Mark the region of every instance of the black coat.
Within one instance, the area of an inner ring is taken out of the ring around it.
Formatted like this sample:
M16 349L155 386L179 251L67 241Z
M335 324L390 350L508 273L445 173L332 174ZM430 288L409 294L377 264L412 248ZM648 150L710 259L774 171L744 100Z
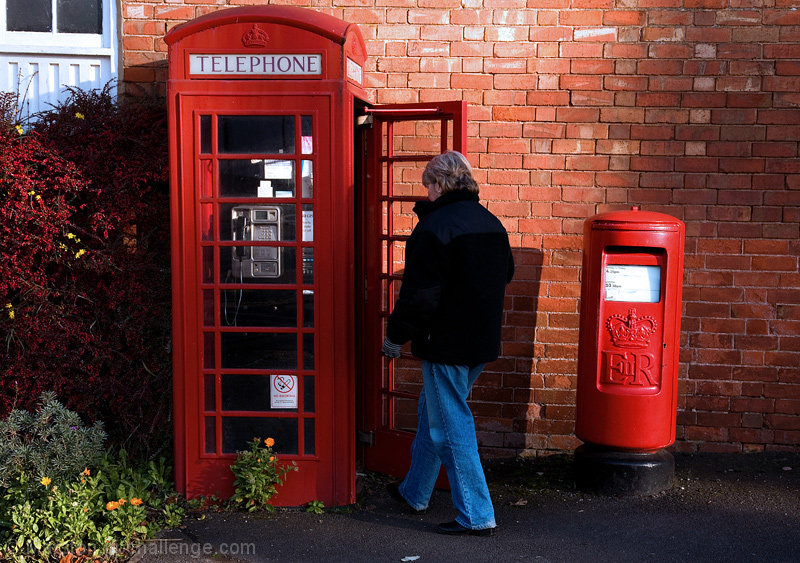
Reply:
M514 264L506 231L499 220L479 203L478 196L465 190L445 193L434 201L419 201L413 209L420 219L406 243L405 266L400 293L387 324L387 338L398 345L412 340L412 353L417 357L437 363L472 366L497 359L500 347L505 288L514 274Z

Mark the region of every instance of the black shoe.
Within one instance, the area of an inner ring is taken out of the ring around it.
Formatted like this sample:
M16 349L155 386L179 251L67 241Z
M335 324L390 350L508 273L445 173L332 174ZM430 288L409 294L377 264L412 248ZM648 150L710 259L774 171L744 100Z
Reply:
M439 524L437 528L437 533L448 535L470 535L486 537L487 536L493 536L495 532L495 528L475 529L470 529L463 526L454 520L450 522Z
M399 483L388 483L386 486L387 491L392 498L397 501L401 503L407 507L411 514L418 515L424 514L428 510L426 509L418 510L409 505L407 500L403 497L399 491Z

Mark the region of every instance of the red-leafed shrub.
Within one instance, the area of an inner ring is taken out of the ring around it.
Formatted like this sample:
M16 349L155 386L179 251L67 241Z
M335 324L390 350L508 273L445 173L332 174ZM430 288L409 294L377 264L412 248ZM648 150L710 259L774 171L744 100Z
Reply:
M0 417L14 408L32 409L43 392L52 391L70 408L92 420L102 419L112 441L144 456L165 450L170 436L169 414L171 377L169 345L170 307L166 119L163 102L137 99L115 101L107 89L93 92L73 91L69 101L42 115L28 135L15 125L8 111L0 123L0 356Z

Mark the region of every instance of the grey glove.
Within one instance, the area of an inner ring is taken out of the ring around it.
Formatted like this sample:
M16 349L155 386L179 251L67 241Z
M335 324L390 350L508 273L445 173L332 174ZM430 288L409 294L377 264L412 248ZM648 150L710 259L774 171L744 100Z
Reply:
M385 338L382 348L382 354L387 357L392 358L399 358L401 355L401 345L393 343L387 338Z

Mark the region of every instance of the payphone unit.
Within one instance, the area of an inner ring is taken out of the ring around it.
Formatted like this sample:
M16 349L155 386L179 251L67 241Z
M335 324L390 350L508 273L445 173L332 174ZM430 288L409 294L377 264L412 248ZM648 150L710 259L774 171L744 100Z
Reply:
M239 206L231 208L231 225L233 232L233 240L244 241L267 241L276 242L281 240L281 210L278 206L257 205L253 206ZM233 250L231 267L233 280L268 278L279 278L281 274L280 256L281 252L280 247L249 246L238 246Z

